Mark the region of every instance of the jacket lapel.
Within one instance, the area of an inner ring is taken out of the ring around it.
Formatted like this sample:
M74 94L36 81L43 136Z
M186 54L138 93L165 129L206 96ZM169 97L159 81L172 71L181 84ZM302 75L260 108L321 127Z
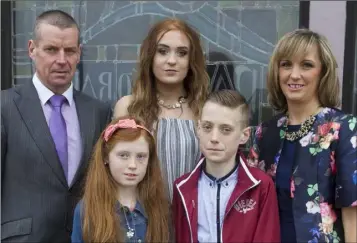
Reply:
M182 194L187 208L189 219L191 226L192 232L193 242L197 242L198 228L198 212L197 208L198 204L198 189L197 184L196 182L196 186L192 187L193 184L191 180L189 183L182 185Z
M202 169L202 165L204 161L203 157L198 163L195 168L189 176L185 180L180 182L178 186L178 190L182 193L182 196L186 206L192 231L193 242L197 242L198 240L198 209L197 211L198 203L198 181L200 177Z
M34 142L40 150L46 161L52 169L54 173L64 186L68 187L64 172L58 157L52 137L47 123L44 114L36 89L33 85L32 81L27 82L29 83L23 85L16 88L15 87L16 91L19 95L14 101L25 124L29 132L32 137Z
M271 175L273 180L275 180L275 171L279 163L281 150L283 146L285 133L286 131L286 127L287 117L283 115L280 115L269 121L262 139L262 148L260 156L260 160L265 160L265 171L267 171L269 175Z
M304 175L301 175L301 172L308 171L318 171L316 167L319 165L319 162L323 153L319 152L320 146L316 146L316 144L319 144L319 141L313 142L311 141L318 135L319 126L325 122L325 116L317 116L317 119L312 126L312 129L309 131L313 134L308 140L300 137L298 144L296 147L295 157L295 161L293 169L293 176L295 187L299 186ZM309 174L315 176L319 175L317 174ZM328 150L332 149L329 146ZM316 179L318 182L318 177ZM309 161L309 163L306 162Z
M93 142L94 136L96 132L96 127L95 125L98 118L93 110L93 103L88 100L86 96L82 95L79 91L75 90L73 94L77 112L80 129L80 133L81 137L83 151L81 161L71 185L72 187L81 176L86 169L89 163L93 146Z

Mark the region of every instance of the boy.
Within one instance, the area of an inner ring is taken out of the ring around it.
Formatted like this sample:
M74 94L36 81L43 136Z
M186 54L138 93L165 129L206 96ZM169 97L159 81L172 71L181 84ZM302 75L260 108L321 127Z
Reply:
M184 175L175 181L173 196L173 211L176 241L181 242L280 242L280 237L278 207L275 188L271 178L258 169L248 167L241 155L237 152L237 148L248 140L250 132L248 125L249 121L249 109L244 97L234 90L222 90L210 94L203 108L198 122L197 131L201 150L204 156L192 172Z

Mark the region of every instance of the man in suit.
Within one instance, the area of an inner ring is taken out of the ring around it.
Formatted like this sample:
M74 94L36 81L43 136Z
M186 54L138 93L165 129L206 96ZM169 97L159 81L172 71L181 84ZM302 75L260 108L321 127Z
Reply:
M32 79L25 84L1 92L1 234L1 240L5 242L70 242L74 207L81 197L85 174L90 158L92 149L101 132L111 118L111 108L109 104L105 104L73 89L72 80L78 63L80 59L79 29L74 19L66 13L58 10L51 10L41 14L36 20L33 39L28 42L29 55L34 62L36 72Z

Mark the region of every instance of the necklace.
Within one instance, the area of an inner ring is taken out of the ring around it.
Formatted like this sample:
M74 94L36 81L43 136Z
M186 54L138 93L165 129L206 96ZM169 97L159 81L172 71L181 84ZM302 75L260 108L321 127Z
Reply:
M287 119L285 123L285 132L286 130L284 137L286 139L289 141L294 141L303 137L306 136L311 129L316 119L315 115L319 113L321 107L318 107L317 111L313 114L308 117L301 125L300 129L298 131L290 132L287 131L287 127L289 119L289 114L287 113L286 115Z
M185 97L184 96L180 96L178 99L178 100L175 104L171 105L165 104L164 100L160 99L159 95L158 97L157 95L158 104L163 107L168 109L172 109L181 108L183 103L186 103L187 101Z
M133 223L133 228L131 228L127 219L126 212L129 211L131 215L131 213L129 209L128 211L125 207L123 207L123 211L127 227L127 230L126 235L128 239L130 239L134 237L135 235L135 221L134 221L132 216L131 216Z
M302 123L300 128L298 131L290 132L286 131L285 134L285 138L289 141L294 141L307 135L311 128L315 120L316 119L314 115L311 115L309 118ZM287 126L287 121L285 127L286 128Z

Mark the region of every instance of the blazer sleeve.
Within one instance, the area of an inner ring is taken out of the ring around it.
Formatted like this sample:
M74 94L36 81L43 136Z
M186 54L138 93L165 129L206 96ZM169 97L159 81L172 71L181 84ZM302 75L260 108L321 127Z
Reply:
M330 164L336 164L336 171L335 206L338 208L348 207L353 206L357 206L357 117L351 116L353 115L348 115L347 118L343 119L341 123L339 134L339 141L336 148L335 153L331 155Z
M258 185L263 187L262 191L260 195L261 199L260 200L260 216L258 220L257 227L254 234L253 242L280 242L280 227L278 206L277 197L274 184L271 178L269 176L264 180L262 180L262 185Z
M75 208L74 213L73 222L73 226L71 238L71 242L74 243L83 243L82 231L82 227L81 212L81 203L78 203Z

